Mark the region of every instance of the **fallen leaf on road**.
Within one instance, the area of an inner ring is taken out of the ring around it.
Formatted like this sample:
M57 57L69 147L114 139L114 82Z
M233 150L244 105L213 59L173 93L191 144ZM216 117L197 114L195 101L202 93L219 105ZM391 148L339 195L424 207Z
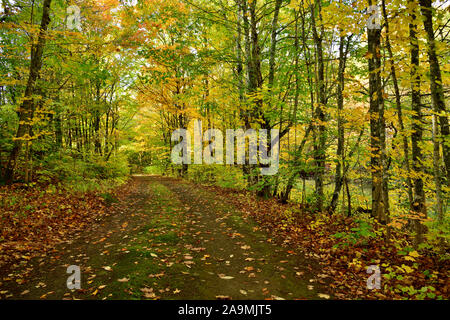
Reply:
M159 278L163 276L164 276L164 272L157 274L151 274L147 276L150 278ZM189 274L188 272L187 274Z
M142 288L139 290L144 293L144 297L147 298L155 298L156 296L154 292L153 293L153 288Z

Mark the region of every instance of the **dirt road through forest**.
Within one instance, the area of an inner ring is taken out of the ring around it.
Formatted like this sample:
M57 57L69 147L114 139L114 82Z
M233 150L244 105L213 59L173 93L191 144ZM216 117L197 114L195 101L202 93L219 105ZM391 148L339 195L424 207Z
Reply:
M133 191L123 202L110 209L115 211L72 240L56 247L54 252L49 255L32 259L27 265L15 269L14 274L4 275L0 289L9 299L215 299L220 298L243 299L318 299L322 296L312 273L314 263L306 259L299 253L293 252L270 241L265 233L259 230L254 222L246 218L229 203L225 203L215 194L186 181L154 176L136 176ZM79 266L81 271L81 290L67 290L66 281L69 276L66 272L69 265ZM26 267L30 271L28 276L17 282L17 277Z

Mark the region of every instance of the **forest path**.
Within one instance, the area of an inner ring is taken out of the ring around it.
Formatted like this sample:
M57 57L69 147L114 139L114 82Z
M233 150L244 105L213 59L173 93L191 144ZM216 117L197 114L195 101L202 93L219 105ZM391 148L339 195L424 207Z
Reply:
M0 290L7 290L10 299L225 299L318 299L320 290L312 280L313 263L303 256L271 242L265 233L258 230L255 223L213 193L186 181L155 176L136 176L136 186L131 194L113 212L72 241L57 246L54 253L31 260L27 267L32 272L20 284L16 281L6 281L0 286ZM81 271L81 290L67 290L66 281L69 276L66 272L69 265L78 265Z

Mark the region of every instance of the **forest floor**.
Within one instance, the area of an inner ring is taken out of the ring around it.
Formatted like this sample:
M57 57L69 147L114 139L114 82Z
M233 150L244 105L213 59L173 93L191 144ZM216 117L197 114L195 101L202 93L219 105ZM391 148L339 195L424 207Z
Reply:
M212 189L181 180L154 176L135 176L128 192L118 203L111 204L104 209L106 214L92 222L82 231L74 234L44 253L32 256L0 269L0 298L13 299L324 299L333 298L317 259L307 257L299 250L291 250L275 240L250 217ZM79 266L81 271L81 290L69 290L66 285L69 265Z

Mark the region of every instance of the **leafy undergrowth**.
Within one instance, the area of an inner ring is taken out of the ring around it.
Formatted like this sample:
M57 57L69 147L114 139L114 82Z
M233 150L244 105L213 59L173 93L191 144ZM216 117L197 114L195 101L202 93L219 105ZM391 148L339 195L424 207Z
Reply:
M301 206L290 204L285 206L274 199L262 200L249 193L216 187L202 186L221 195L224 201L230 201L243 212L258 222L277 241L288 247L303 251L305 255L314 257L323 265L323 272L333 280L330 286L336 298L345 299L448 299L450 284L448 273L450 265L449 259L443 260L441 256L427 249L417 250L413 249L409 241L405 237L394 232L388 242L384 240L381 226L377 225L372 221L359 221L355 218L349 218L339 215L311 214L306 210L302 210ZM381 289L375 289L371 290L367 288L367 280L372 275L367 273L367 267L373 265L378 266L382 276L381 281Z
M106 193L92 191L83 193L72 192L63 187L53 185L29 187L23 184L17 184L0 188L0 270L6 271L13 265L24 264L35 256L41 255L50 250L58 243L65 240L70 236L81 231L94 221L108 214L107 206L125 197L131 185L127 184L113 188Z

